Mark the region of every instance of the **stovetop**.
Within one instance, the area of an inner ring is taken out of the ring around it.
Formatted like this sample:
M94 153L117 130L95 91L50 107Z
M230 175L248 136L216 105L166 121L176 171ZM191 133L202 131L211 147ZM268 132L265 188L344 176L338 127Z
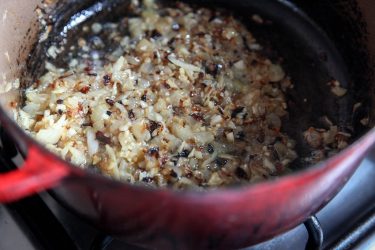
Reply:
M364 160L354 175L348 182L338 195L313 217L304 223L289 231L270 240L254 246L246 248L246 250L276 249L280 250L293 249L351 249L355 247L361 249L368 249L375 248L375 151ZM87 224L58 203L47 191L40 194L6 206L0 206L0 250L61 249L78 249L82 250L101 249L128 249L135 250L142 249L113 239L109 236L103 234ZM13 153L3 149L0 153L0 166L15 165L5 158Z

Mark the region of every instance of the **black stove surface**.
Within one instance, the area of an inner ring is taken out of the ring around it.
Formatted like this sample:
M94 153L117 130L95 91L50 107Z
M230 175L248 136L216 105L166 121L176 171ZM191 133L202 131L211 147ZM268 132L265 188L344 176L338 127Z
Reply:
M367 249L375 248L375 155L366 158L353 176L345 186L342 191L311 220L273 239L245 249L248 250L275 249L281 250L286 249L319 249L319 236L322 240L322 249L350 249L354 248ZM79 249L83 250L96 249L142 249L113 239L102 234L82 221L75 215L65 209L54 200L51 195L46 192L37 196L31 197L16 203L5 206L0 206L0 250L59 249ZM0 166L6 166L3 164L12 164L0 157ZM316 218L320 223L321 228L313 223Z

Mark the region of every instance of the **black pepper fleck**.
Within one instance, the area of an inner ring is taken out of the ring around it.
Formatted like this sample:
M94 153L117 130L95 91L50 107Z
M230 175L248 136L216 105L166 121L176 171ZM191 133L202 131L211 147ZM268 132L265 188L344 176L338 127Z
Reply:
M176 178L178 177L177 173L173 170L171 170L170 175L171 177Z
M242 167L237 167L235 171L235 174L238 178L243 179L248 179L248 176L244 169L240 168Z
M236 118L236 116L242 112L243 112L244 108L245 107L238 107L234 109L231 114L231 118Z
M134 110L129 110L128 112L128 116L130 120L134 120L135 119L135 115L133 111Z
M111 76L109 75L104 75L103 77L103 81L104 85L108 85L109 84L111 80Z
M214 153L214 147L210 144L208 144L207 147L207 152L210 154Z
M59 99L55 102L58 104L63 104L64 101L61 99Z
M187 158L189 156L190 152L189 150L186 149L182 150L182 151L178 153L178 157Z
M158 31L154 29L151 33L150 36L151 38L156 39L157 39L162 36Z
M244 140L245 136L245 135L243 131L239 131L241 132L236 133L235 138L236 139L240 140Z
M153 147L149 148L147 152L149 152L147 153L153 157L158 158L159 158L159 148L157 147Z
M222 167L226 165L228 161L228 160L224 158L219 157L215 159L215 163L218 167Z
M152 177L144 177L142 180L143 182L150 183L154 180L153 179Z

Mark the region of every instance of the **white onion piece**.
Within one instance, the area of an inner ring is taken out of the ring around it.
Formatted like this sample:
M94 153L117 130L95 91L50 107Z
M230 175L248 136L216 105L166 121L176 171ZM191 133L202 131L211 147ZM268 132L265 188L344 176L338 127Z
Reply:
M184 62L180 60L179 60L172 55L168 55L168 59L169 61L177 66L178 66L187 70L190 70L196 72L200 72L202 71L201 68L198 67L194 65Z
M88 151L89 155L92 156L96 153L98 152L99 148L99 142L96 140L94 131L92 129L88 129L86 135L87 139L87 143Z

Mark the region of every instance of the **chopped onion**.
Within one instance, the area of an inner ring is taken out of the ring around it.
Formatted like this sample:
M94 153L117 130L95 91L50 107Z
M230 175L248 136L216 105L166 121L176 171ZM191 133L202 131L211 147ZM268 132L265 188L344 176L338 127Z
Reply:
M196 66L182 61L177 59L172 55L168 55L168 60L174 64L178 66L187 70L190 70L196 72L202 72L201 68L200 68Z
M88 129L86 135L87 139L87 143L88 151L89 155L92 156L96 153L98 152L99 148L99 143L96 139L94 131L92 129Z

